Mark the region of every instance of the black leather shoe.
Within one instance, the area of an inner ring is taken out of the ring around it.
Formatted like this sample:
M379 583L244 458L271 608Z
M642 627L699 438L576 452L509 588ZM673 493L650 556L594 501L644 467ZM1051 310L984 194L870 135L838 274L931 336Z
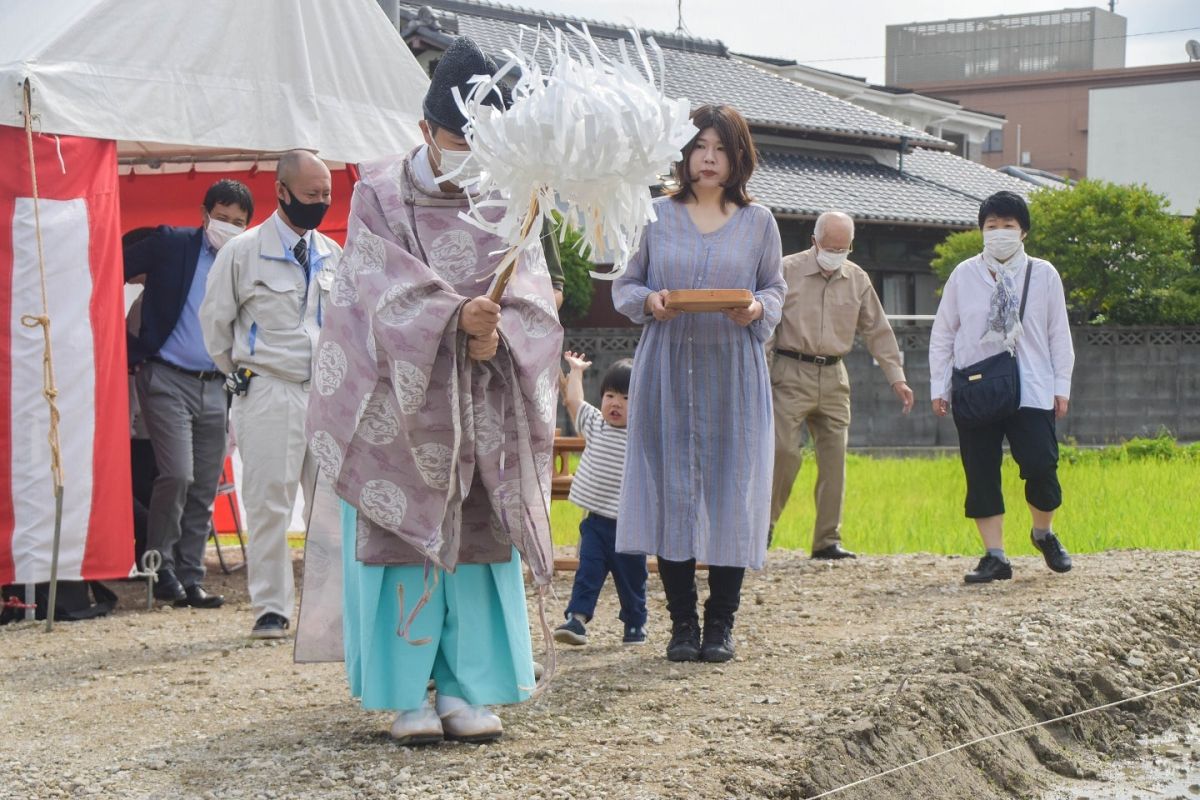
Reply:
M185 599L175 601L174 605L178 607L189 607L209 609L213 609L221 607L225 601L223 596L208 593L199 583L191 586L184 587Z
M830 560L853 559L857 558L856 554L843 548L840 544L834 544L812 552L811 558L821 560Z
M1069 555L1054 533L1048 534L1046 538L1039 542L1031 533L1031 539L1033 546L1043 554L1045 562L1050 569L1058 573L1064 573L1070 571L1073 565Z
M153 594L156 599L166 601L180 601L185 600L187 596L184 588L171 569L160 569L157 574L157 580L154 585Z
M1012 578L1012 568L1010 563L988 554L981 559L974 571L967 573L964 577L964 581L971 584L991 582L997 580L1008 580Z
M735 650L732 635L732 622L725 620L705 620L703 636L699 659L704 662L717 663L727 662L735 656Z
M695 661L699 658L701 647L699 627L696 620L685 620L673 623L672 636L666 651L666 656L669 661L678 662Z

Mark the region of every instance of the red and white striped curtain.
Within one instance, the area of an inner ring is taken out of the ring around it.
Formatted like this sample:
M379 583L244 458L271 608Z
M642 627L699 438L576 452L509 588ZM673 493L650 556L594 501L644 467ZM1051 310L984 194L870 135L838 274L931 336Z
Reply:
M62 580L107 579L126 576L134 565L126 356L116 151L115 142L75 137L34 134L42 238L56 378L65 487L58 577ZM33 195L25 130L0 125L0 153L5 154L0 175L0 584L42 582L49 580L54 522L54 494L50 468L49 413L43 394L43 332L23 325L21 315L43 313Z

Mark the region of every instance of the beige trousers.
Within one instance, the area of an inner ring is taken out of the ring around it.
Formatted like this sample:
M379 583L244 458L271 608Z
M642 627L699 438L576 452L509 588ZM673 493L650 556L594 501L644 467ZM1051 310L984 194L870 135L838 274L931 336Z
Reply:
M287 534L298 487L303 482L307 509L311 506L310 489L314 483L314 463L308 455L305 427L308 393L307 386L261 374L253 376L248 392L233 399L231 416L243 464L242 499L246 508L248 533L247 552L248 587L255 619L270 611L292 620L295 601L294 575Z
M771 376L774 412L775 446L771 517L772 525L777 522L787 503L802 461L803 429L806 423L813 441L817 462L817 479L815 489L816 518L812 544L813 552L839 543L845 484L845 458L851 414L850 388L846 368L842 362L829 366L822 366L775 354L771 369Z

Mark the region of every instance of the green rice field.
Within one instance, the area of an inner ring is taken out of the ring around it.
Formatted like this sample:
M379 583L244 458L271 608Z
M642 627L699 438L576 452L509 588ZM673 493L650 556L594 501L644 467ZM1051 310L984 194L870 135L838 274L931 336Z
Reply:
M1121 445L1094 451L1063 447L1058 471L1065 499L1055 518L1054 528L1070 551L1079 553L1118 549L1200 550L1200 444L1182 446L1163 436L1157 439L1136 439ZM955 454L930 458L875 458L853 455L848 457L846 501L842 528L844 545L854 551L875 554L920 552L969 555L979 553L981 545L974 524L963 516L965 485L961 464ZM810 546L814 513L815 460L806 457L788 506L776 529L773 547L804 550ZM1028 538L1030 518L1016 464L1006 455L1003 470L1004 494L1008 512L1005 525L1007 550L1014 555L1035 554ZM552 525L555 545L576 543L582 510L567 502L552 503Z

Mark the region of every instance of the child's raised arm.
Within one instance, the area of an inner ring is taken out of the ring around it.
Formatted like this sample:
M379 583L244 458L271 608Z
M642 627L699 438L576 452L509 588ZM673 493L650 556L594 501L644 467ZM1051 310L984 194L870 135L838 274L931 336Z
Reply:
M584 401L583 376L586 369L590 367L592 362L586 361L583 354L567 350L563 355L570 368L566 386L565 401L572 425L576 424L579 410Z

